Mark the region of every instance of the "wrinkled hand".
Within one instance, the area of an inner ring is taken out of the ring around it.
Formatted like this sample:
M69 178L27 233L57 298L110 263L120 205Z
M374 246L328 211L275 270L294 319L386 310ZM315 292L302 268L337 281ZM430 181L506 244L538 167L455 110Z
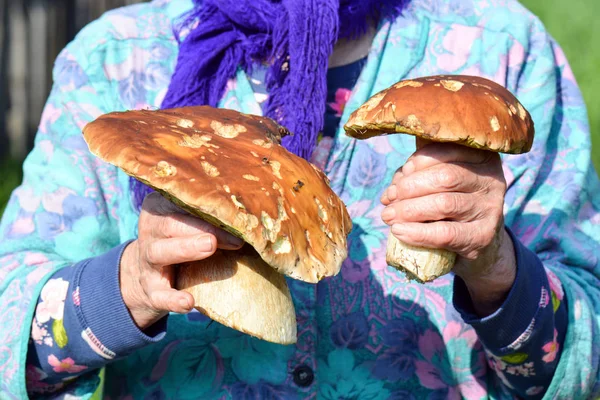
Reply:
M386 207L382 213L382 220L392 227L392 233L404 243L429 248L443 248L458 254L454 272L466 282L472 297L484 297L494 303L504 298L514 281L516 267L512 242L504 229L503 209L506 186L500 156L495 153L447 143L432 143L416 151L396 173L390 186L384 193L381 200Z
M212 255L217 248L234 250L243 246L243 241L185 212L157 193L152 193L144 200L138 224L138 239L130 243L125 250L120 265L120 281L123 298L136 324L142 329L147 328L169 312L184 313L190 312L195 301L190 293L173 289L176 264L204 259Z

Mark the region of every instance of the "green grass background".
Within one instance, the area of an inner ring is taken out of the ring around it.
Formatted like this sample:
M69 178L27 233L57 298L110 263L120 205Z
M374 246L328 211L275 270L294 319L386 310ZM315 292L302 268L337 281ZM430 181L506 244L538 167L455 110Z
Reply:
M597 171L600 171L600 24L595 20L600 13L600 0L576 0L572 1L556 0L520 0L523 4L540 17L552 35L561 45L565 51L572 67L587 104L591 127L593 148L593 158ZM17 186L21 179L20 160L0 160L0 214L1 214L13 188Z
M600 25L597 20L600 15L600 0L574 0L570 1L558 0L519 0L542 20L551 34L563 48L573 70L586 102L590 121L593 147L592 157L597 171L600 171Z

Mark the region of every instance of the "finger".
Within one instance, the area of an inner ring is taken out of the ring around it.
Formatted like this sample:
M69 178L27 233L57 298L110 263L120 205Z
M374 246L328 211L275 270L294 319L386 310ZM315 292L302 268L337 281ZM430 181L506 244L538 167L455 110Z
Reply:
M399 167L395 172L392 178L392 182L390 186L384 190L380 198L381 203L386 206L397 199L397 188L394 184L404 175Z
M402 200L421 197L442 192L452 192L471 193L481 191L487 189L495 181L489 180L490 177L485 168L478 168L472 165L460 164L440 164L431 167L425 170L415 172L408 176L404 176L394 183L397 189L397 196L396 200Z
M225 231L218 228L215 228L214 234L217 239L217 248L225 250L238 250L243 246L245 242L244 240L233 235Z
M477 149L453 143L431 143L412 154L402 168L403 175L409 175L416 171L423 170L438 164L451 163L482 164L487 162L494 158L499 158L498 154L489 151Z
M501 164L500 157L495 153L471 148L451 143L432 143L427 146L418 150L407 161L393 176L391 185L383 192L380 201L386 206L397 199L397 195L400 189L396 185L403 177L411 175L416 172L425 170L434 166L452 163L458 165L462 164L470 168L473 164L477 165L486 164L489 162ZM483 168L490 169L487 165Z
M397 199L397 187L396 185L392 183L383 193L380 199L381 203L386 206L387 206Z
M183 314L191 311L194 305L194 297L189 293L184 291L180 291L170 288L172 289L151 290L148 294L151 307L156 310L161 311L165 311L179 313Z
M154 215L167 215L173 213L187 214L183 209L179 207L159 193L157 192L152 192L145 197L142 206L142 210Z
M152 224L150 231L151 235L156 238L168 238L184 236L192 236L207 233L211 234L217 237L218 248L229 250L233 250L241 248L245 244L243 240L234 236L223 230L218 228L199 218L190 214L156 192L153 192L146 196L142 207L142 211L159 218L161 222Z
M222 249L229 250L233 250L241 248L244 243L242 239L238 238L219 228L218 228L199 218L188 214L180 214L174 213L169 215L159 218L157 223L154 223L151 228L151 235L155 238L172 238L194 236L209 234L215 236L217 241L217 246Z
M382 211L382 219L386 224L391 225L395 223L416 222L426 222L448 220L467 222L480 219L483 211L482 208L488 205L477 195L451 192L449 193L439 193L417 198L408 199L395 202L391 204Z
M476 222L463 223L444 221L426 223L404 223L392 225L391 232L399 240L410 245L434 249L444 249L455 252L464 257L471 260L476 259L482 250L492 242L496 232L492 224L480 221Z
M462 223L441 221L426 223L400 223L392 225L391 232L396 238L404 243L415 246L436 249L445 249L453 251L460 251L465 240L469 240L470 235L465 230Z
M151 242L145 246L142 255L146 263L152 267L159 268L169 265L179 264L185 262L200 260L210 257L216 251L217 245L215 236L210 234L203 234L196 236L160 239Z

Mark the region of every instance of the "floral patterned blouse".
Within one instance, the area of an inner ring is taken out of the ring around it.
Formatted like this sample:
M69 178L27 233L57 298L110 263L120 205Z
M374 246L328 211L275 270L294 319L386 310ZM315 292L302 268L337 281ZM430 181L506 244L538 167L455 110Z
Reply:
M327 123L313 161L329 175L333 187L347 205L355 226L349 238L350 256L339 275L312 285L289 279L298 318L298 344L281 346L260 341L214 323L198 312L170 315L143 332L134 325L120 296L117 267L124 246L136 237L137 217L125 174L91 155L80 134L84 124L109 111L156 107L161 103L176 61L177 43L171 29L174 20L192 6L188 0L158 0L110 12L83 30L59 56L54 71L55 84L42 117L35 147L24 165L24 182L13 194L0 225L0 398L17 399L38 396L71 399L101 398L116 399L268 398L379 399L594 398L599 396L600 323L600 184L590 161L590 141L585 106L564 55L537 19L514 0L414 0L401 18L380 26L367 59L330 72ZM533 151L522 156L502 156L507 185L505 224L515 244L518 267L515 284L499 311L483 319L475 316L464 283L450 274L426 285L411 282L384 262L387 228L380 219L382 207L378 199L394 172L414 150L414 140L398 135L361 142L345 137L339 123L373 94L401 79L439 73L480 75L507 86L531 112L537 128ZM260 115L265 96L259 72L249 77L242 70L230 83L220 106Z

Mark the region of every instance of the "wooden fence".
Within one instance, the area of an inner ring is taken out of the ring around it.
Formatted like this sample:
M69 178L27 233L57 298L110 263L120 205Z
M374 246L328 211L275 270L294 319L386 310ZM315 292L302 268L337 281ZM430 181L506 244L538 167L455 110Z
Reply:
M51 87L51 73L54 60L63 47L70 41L81 28L107 10L139 2L143 0L0 0L0 158L10 155L17 158L23 157L31 148L44 103Z

